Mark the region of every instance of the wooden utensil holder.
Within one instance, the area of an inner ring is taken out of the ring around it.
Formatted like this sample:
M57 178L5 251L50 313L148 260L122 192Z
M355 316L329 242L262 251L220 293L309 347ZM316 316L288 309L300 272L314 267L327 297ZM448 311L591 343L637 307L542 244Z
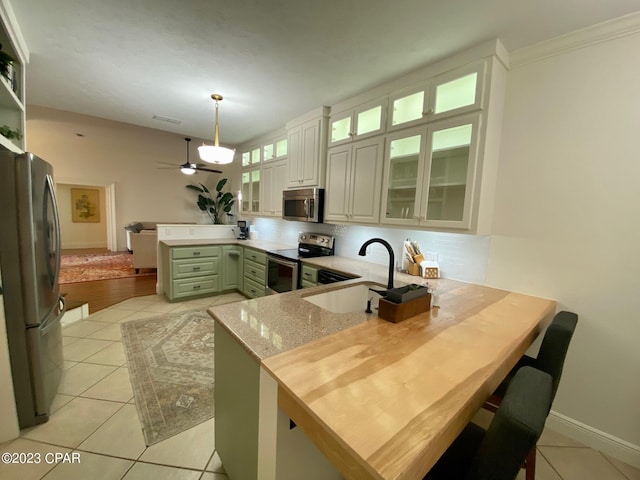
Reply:
M379 301L378 317L394 323L397 323L425 312L429 311L431 304L431 294L427 294L423 296L400 304L391 302L382 298Z
M410 275L419 276L420 274L420 267L418 264L414 263L409 263L407 267L407 273Z

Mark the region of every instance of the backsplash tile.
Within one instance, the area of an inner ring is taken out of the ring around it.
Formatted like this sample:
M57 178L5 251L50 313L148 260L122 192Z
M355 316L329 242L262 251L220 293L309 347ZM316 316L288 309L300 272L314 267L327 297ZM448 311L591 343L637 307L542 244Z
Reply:
M383 238L392 245L397 262L400 262L403 242L408 238L418 242L423 252L437 252L442 277L484 284L491 237L473 235L390 228L378 226L367 226L326 224L314 224L268 218L255 218L250 220L258 232L259 239L296 245L298 232L308 231L336 236L336 255L352 258L363 259L357 255L359 248L366 240L376 237ZM381 244L374 244L369 247L365 260L382 265L388 264L388 255L386 250Z

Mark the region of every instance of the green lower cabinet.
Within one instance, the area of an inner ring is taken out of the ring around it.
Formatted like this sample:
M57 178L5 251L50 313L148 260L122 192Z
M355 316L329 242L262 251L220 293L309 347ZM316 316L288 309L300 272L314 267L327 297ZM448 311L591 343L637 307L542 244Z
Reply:
M242 290L245 295L251 298L260 297L266 295L266 270L267 258L266 253L249 248L244 248L243 257L243 285Z
M304 433L300 427L292 428L291 419L278 405L278 384L271 376L217 321L214 327L214 372L216 385L214 391L215 415L215 442L216 450L230 479L251 480L273 479L282 480L339 480L344 478Z
M222 247L222 277L221 288L223 291L237 289L241 290L243 282L243 247L238 245L227 245Z
M318 271L319 270L315 268L304 264L303 263L301 271L301 284L302 288L306 288L313 287L317 286Z

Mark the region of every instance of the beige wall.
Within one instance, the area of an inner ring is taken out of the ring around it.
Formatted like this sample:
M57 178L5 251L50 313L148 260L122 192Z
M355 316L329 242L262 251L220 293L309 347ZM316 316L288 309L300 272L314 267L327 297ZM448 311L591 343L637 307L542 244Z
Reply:
M74 185L56 183L56 194L60 219L61 245L61 249L88 248L107 248L107 239L105 189L100 186ZM73 222L72 213L73 209L71 191L73 188L92 189L98 191L99 197L99 222Z
M560 308L577 312L580 317L553 410L631 444L637 455L640 450L640 424L638 413L640 402L640 296L637 291L640 268L640 228L638 224L640 203L640 113L640 63L633 60L640 49L640 35L636 34L581 48L514 69L509 73L493 235L488 263L487 281L490 285L557 299Z
M84 185L115 185L115 210L117 241L117 250L126 250L125 224L135 221L164 222L197 222L201 215L195 204L195 193L185 188L188 183L203 183L213 189L219 178L228 177L232 192L239 189L239 160L228 166L220 167L224 174L200 173L188 177L175 170L158 169L159 162L166 162L177 165L186 161L186 149L184 136L88 116L35 106L27 106L27 149L40 156L53 165L55 182ZM194 138L191 144L191 161L198 161L196 147L204 140Z

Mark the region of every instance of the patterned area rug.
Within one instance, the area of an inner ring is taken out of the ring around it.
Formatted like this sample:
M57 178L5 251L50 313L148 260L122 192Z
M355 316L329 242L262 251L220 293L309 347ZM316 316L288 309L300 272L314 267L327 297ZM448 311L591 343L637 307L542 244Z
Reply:
M133 255L127 252L110 252L110 253L76 255L62 255L61 260L61 268L59 276L59 283L64 284L88 281L132 277L137 276L133 267ZM146 275L156 273L147 271L140 272L138 275Z
M205 310L183 312L123 323L121 328L137 410L141 421L147 446L161 441L209 419L214 416L214 321Z

